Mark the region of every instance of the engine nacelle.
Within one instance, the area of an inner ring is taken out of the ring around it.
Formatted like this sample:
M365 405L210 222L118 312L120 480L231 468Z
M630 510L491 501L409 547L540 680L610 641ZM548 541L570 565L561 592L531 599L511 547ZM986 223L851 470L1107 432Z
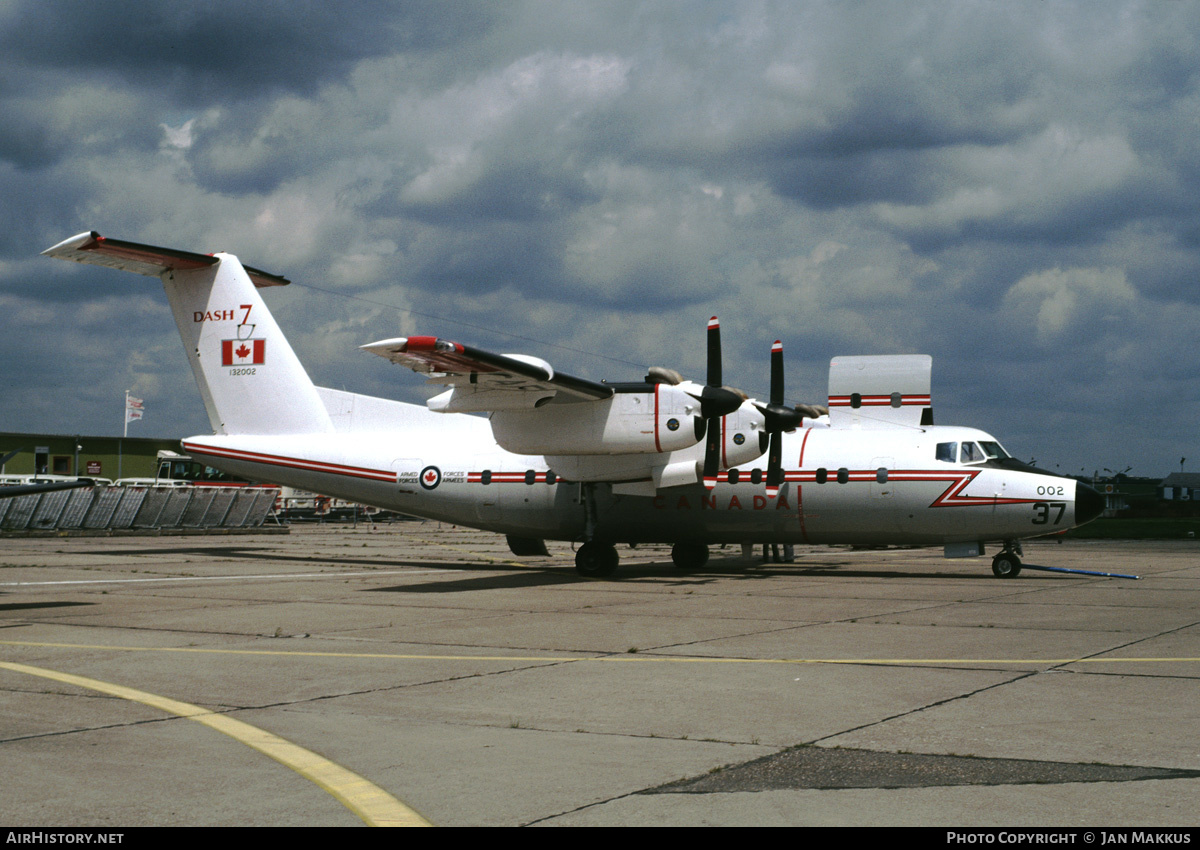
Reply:
M620 390L607 400L581 403L545 404L535 410L497 410L491 418L493 434L501 447L510 452L529 455L594 455L648 453L663 453L686 448L700 441L696 434L695 418L700 415L700 402L687 391L692 388L698 395L700 387L687 382L679 385L655 384L652 391L625 392Z
M766 453L765 440L759 438L765 436L763 415L750 403L745 403L737 410L722 418L722 430L720 468L725 469L737 468L754 461Z

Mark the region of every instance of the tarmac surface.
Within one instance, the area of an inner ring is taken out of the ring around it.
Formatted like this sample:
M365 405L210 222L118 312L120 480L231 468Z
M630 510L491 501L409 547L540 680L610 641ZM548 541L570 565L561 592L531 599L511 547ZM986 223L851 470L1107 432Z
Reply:
M0 541L0 822L16 826L260 825L699 825L1194 826L1200 822L1200 554L1197 542L1027 542L1025 564L1141 574L1141 580L1026 571L1016 579L994 579L988 558L943 560L939 549L798 548L794 565L743 560L735 547L715 551L704 571L680 574L665 547L624 548L615 580L578 578L569 545L550 543L551 557L514 557L500 536L424 521L377 526L296 526L290 535L15 538Z

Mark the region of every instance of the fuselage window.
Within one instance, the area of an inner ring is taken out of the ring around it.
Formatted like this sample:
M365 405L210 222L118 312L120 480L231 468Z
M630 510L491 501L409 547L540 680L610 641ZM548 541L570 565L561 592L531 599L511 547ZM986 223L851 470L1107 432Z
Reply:
M936 460L951 463L956 461L958 442L946 442L944 443L938 443L936 449Z
M483 470L481 474L480 479L481 484L486 485L491 483L492 474L492 470Z
M755 468L751 470L751 482L756 485L762 482L762 470L759 468Z
M827 482L828 478L828 472L826 468L818 468L816 471L816 479L817 483L823 484Z
M837 480L839 484L844 484L848 482L849 478L849 472L847 467L838 468L837 475Z
M533 470L527 470L525 474L524 480L527 485L531 485L535 483L536 479L536 472Z
M729 469L727 479L729 484L737 484L739 480L740 475L739 470L735 469Z
M557 480L557 476L552 470L548 470L546 474L546 483L549 485L554 485Z
M850 403L852 408L856 409L861 408L862 403L862 399L861 394L857 393L852 393L850 397Z
M888 480L888 471L886 467L881 467L877 469L876 476L876 481L879 483L886 483Z
M890 404L892 408L900 408L902 405L902 395L898 392L893 392L890 397Z

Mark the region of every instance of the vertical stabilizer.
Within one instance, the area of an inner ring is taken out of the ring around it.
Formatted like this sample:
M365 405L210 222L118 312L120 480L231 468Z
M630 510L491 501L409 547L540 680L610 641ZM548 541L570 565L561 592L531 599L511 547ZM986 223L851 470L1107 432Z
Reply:
M333 431L328 414L308 376L237 257L218 252L216 265L201 269L164 271L162 280L214 431L223 434L283 434Z
M200 254L107 238L87 231L60 243L42 253L52 257L161 278L214 431L221 434L289 434L333 432L329 415L309 377L271 315L255 287L285 285L288 279L244 266L231 253Z

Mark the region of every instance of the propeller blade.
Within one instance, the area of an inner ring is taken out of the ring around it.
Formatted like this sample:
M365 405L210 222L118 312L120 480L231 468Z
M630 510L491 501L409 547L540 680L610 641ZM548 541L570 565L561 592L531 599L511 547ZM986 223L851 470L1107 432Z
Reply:
M783 348L780 340L776 340L771 347L771 368L770 401L768 405L758 408L764 417L765 430L769 434L768 463L768 471L766 479L766 495L770 498L774 498L784 480L782 465L782 431L795 429L802 421L802 415L793 409L784 406L785 385L784 378Z
M768 471L766 479L766 493L769 498L773 498L777 495L778 491L784 480L784 475L782 467L782 434L778 431L771 433L768 460Z
M716 484L720 466L721 432L721 419L717 417L708 419L704 464L703 469L703 483L706 490L713 490Z
M707 385L711 388L719 388L723 385L722 374L722 361L719 322L717 316L712 316L708 324L707 345L708 349L707 378Z
M783 350L781 340L776 340L773 344L771 350L771 368L770 401L771 406L783 406L785 390L784 383L784 373Z
M714 316L708 321L707 346L707 384L703 389L699 398L701 405L701 414L706 423L706 440L702 479L705 490L711 490L715 487L720 467L722 417L738 409L744 400L739 394L722 386L722 361L719 320Z

